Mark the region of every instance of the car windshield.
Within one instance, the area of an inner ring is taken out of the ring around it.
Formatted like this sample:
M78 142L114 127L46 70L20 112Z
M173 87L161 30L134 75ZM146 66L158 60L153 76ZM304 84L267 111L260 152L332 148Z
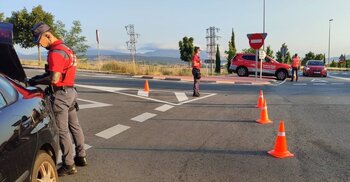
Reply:
M310 61L309 60L308 65L315 66L324 66L324 63L321 61Z

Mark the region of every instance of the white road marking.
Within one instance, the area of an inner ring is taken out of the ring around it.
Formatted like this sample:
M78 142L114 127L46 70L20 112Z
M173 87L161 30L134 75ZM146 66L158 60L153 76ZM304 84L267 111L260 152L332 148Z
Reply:
M62 156L61 158L62 154L62 152L63 151L59 150L57 158L57 164L63 163L62 162ZM84 149L87 150L91 148L93 147L87 144L84 144ZM73 147L73 151L75 151L75 147L76 147L74 143L72 149Z
M274 86L280 86L280 85L285 83L287 80L286 78L285 80L277 84L273 85Z
M320 83L324 83L328 82L328 81L320 79L315 79L311 80L311 82Z
M108 139L112 137L125 131L131 127L123 125L118 124L118 125L112 127L100 132L94 135L107 139Z
M338 77L333 76L329 76L327 77L338 79L350 81L350 78Z
M344 83L330 83L333 85L344 85Z
M342 73L342 75L348 75L348 73Z
M313 83L313 85L326 85L326 83Z
M304 83L297 83L292 85L301 86L306 86L308 84Z
M82 99L78 98L78 100L91 103L93 104L81 104L79 105L79 109L86 109L90 108L103 107L112 106L112 104L108 104L94 101Z
M175 92L175 94L179 102L181 102L187 100L188 100L188 98L185 93L181 92Z
M76 84L76 86L80 87L93 89L100 90L102 91L115 93L128 96L149 100L156 102L172 105L176 106L191 102L209 97L216 95L216 93L201 93L204 94L210 94L208 95L204 96L193 99L183 102L177 103L173 103L161 100L145 97L132 94L131 94L120 92L118 91L129 90L133 90L133 88L128 88L110 87L92 86L88 85L84 85ZM169 91L164 91L160 90L158 91L160 92L171 92ZM159 90L154 90L152 91L157 91Z
M174 107L175 106L167 105L169 104L165 104L161 106L155 109L155 110L159 111L164 112Z
M131 119L131 120L141 122L143 122L151 118L156 116L157 114L150 113L146 112L147 113L144 113Z
M148 97L149 96L149 92L144 91L142 90L138 90L138 91L137 95L145 97Z

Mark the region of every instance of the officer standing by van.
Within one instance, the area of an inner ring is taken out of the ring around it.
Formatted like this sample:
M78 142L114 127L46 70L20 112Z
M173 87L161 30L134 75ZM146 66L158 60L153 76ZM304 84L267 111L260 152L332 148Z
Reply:
M77 103L77 93L74 87L77 61L74 52L64 44L62 40L58 39L52 34L51 29L47 24L41 22L33 26L31 30L34 37L34 42L47 49L48 51L48 56L47 58L49 74L43 78L37 77L37 79L33 78L29 80L29 84L33 86L39 84L48 85L52 88L53 104L53 109L59 132L59 141L62 152L62 157L63 165L58 170L58 176L70 175L78 172L75 165L80 166L87 166L86 153L84 147L84 135L77 116L77 108L75 107ZM76 147L75 149L76 155L74 158L74 149L73 149L71 133Z

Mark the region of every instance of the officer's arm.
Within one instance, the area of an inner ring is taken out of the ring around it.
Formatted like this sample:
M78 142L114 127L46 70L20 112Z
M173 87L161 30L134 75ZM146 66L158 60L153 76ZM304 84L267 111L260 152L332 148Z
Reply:
M50 78L51 80L50 79L51 83L52 84L57 84L59 81L61 74L60 72L51 72Z

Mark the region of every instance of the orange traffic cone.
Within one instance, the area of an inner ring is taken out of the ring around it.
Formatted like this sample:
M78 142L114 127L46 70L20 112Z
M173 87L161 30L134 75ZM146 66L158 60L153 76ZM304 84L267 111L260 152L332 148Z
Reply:
M268 151L269 154L277 158L281 158L292 157L295 155L291 153L290 153L287 148L287 144L285 132L284 123L283 121L280 121L279 129L277 138L276 140L274 149L270 151Z
M273 122L270 120L269 121L268 115L266 99L265 99L263 103L264 107L261 108L260 117L261 118L255 121L259 123L262 124L268 124Z
M263 98L263 92L264 91L260 90L260 94L258 100L258 104L257 102L256 108L260 108L264 107L263 104L264 99Z
M146 80L144 86L144 90L145 92L149 92L150 91L149 87L148 80Z

